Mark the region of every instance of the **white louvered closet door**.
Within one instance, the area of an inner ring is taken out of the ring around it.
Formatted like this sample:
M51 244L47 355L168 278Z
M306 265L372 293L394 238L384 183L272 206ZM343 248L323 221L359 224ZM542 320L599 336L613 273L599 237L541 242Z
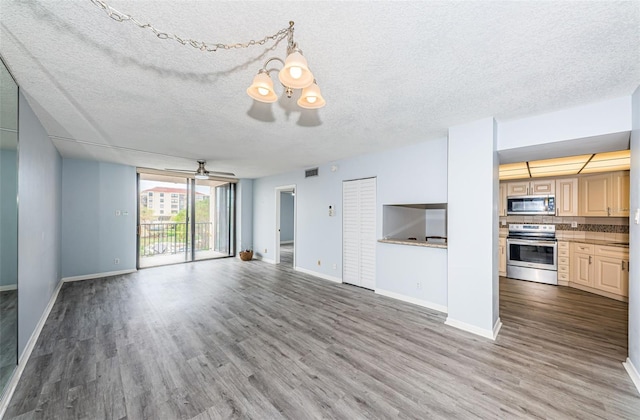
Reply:
M376 238L376 178L343 182L343 282L375 290L375 260Z

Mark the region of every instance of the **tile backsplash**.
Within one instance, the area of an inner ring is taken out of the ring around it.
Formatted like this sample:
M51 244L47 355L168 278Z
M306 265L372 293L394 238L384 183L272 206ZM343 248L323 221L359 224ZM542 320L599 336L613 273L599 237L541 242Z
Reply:
M611 217L605 218L583 217L529 216L509 216L505 217L500 217L500 232L502 236L506 235L508 225L514 223L556 224L556 237L560 240L583 239L592 239L617 242L628 242L629 238L629 219L626 217ZM573 221L578 225L575 228L571 227ZM507 226L501 225L504 220Z

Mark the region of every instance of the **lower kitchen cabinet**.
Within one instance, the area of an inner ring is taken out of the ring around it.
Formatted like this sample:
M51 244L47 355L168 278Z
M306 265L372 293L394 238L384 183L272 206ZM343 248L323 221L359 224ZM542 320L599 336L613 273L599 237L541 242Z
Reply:
M570 274L570 247L569 242L563 241L558 241L558 258L557 262L558 268L558 285L565 286L569 286Z
M506 238L499 238L499 275L502 276L506 276L506 265L507 260L506 253Z
M628 296L628 282L629 278L628 263L628 253L616 248L606 247L596 247L596 254L594 258L594 287L599 290L618 295L624 296Z
M576 243L572 243L571 263L572 267L572 272L571 283L577 284L590 287L593 287L594 283L593 255L594 251L594 246L589 244Z
M619 300L627 300L629 275L628 249L624 248L578 243L572 243L570 261L571 269L569 285L584 290Z

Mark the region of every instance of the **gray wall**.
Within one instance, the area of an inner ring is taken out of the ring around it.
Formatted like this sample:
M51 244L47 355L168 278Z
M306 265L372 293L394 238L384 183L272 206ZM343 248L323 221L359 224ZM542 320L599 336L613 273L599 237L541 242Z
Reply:
M443 138L380 153L367 155L330 163L319 167L319 177L304 178L303 170L258 179L254 180L254 238L254 248L261 257L270 260L274 260L275 232L275 187L289 185L296 185L297 224L296 229L296 268L312 271L321 276L340 281L342 277L342 181L377 176L377 237L382 239L383 204L434 203L447 203L447 139ZM446 305L446 268L425 272L422 261L434 258L440 260L444 254L441 249L421 248L411 251L423 256L414 258L405 263L397 260L393 267L377 267L376 288L382 290L442 305ZM402 245L383 246L378 242L376 249L376 260L380 261L405 249ZM418 289L415 279L415 273L421 273L422 288ZM331 217L328 212L329 204L335 208L335 216ZM398 270L396 275L389 275L394 269ZM333 165L338 166L336 171L330 170Z
M630 184L630 217L629 228L630 240L629 257L635 264L630 264L629 287L629 305L628 309L629 321L628 330L629 350L629 358L637 370L640 370L640 281L638 281L640 274L640 230L640 226L633 221L635 211L640 210L640 86L634 93L632 97L632 123L633 127L631 137L631 161Z
M280 242L290 242L294 240L294 197L289 192L280 192L281 199L280 222Z
M498 162L496 150L496 127L493 118L487 118L471 123L449 128L448 203L448 323L464 329L472 329L485 336L492 336L494 326L498 318L498 262L497 258L498 240L497 212L498 172Z
M17 169L17 154L16 150L0 149L0 265L0 286L17 285L17 261L18 255L16 246L18 237L17 220L17 180L18 176Z
M44 312L61 278L60 254L61 232L61 196L62 160L41 124L21 92L19 99L19 230L19 313L18 354L22 355L26 345Z
M236 248L237 252L248 249L253 249L253 179L240 179L237 185L236 195L237 199L236 204Z
M62 277L80 276L135 269L136 265L136 171L134 167L102 162L72 159L63 159L62 182L63 213L62 224ZM118 265L113 261L117 258L121 261Z

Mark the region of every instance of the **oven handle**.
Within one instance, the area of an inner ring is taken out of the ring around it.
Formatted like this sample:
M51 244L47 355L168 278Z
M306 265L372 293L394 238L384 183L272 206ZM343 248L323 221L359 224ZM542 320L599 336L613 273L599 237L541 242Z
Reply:
M528 240L523 240L511 239L507 238L507 242L510 244L521 245L529 245L550 246L555 246L557 245L557 241L550 241Z

